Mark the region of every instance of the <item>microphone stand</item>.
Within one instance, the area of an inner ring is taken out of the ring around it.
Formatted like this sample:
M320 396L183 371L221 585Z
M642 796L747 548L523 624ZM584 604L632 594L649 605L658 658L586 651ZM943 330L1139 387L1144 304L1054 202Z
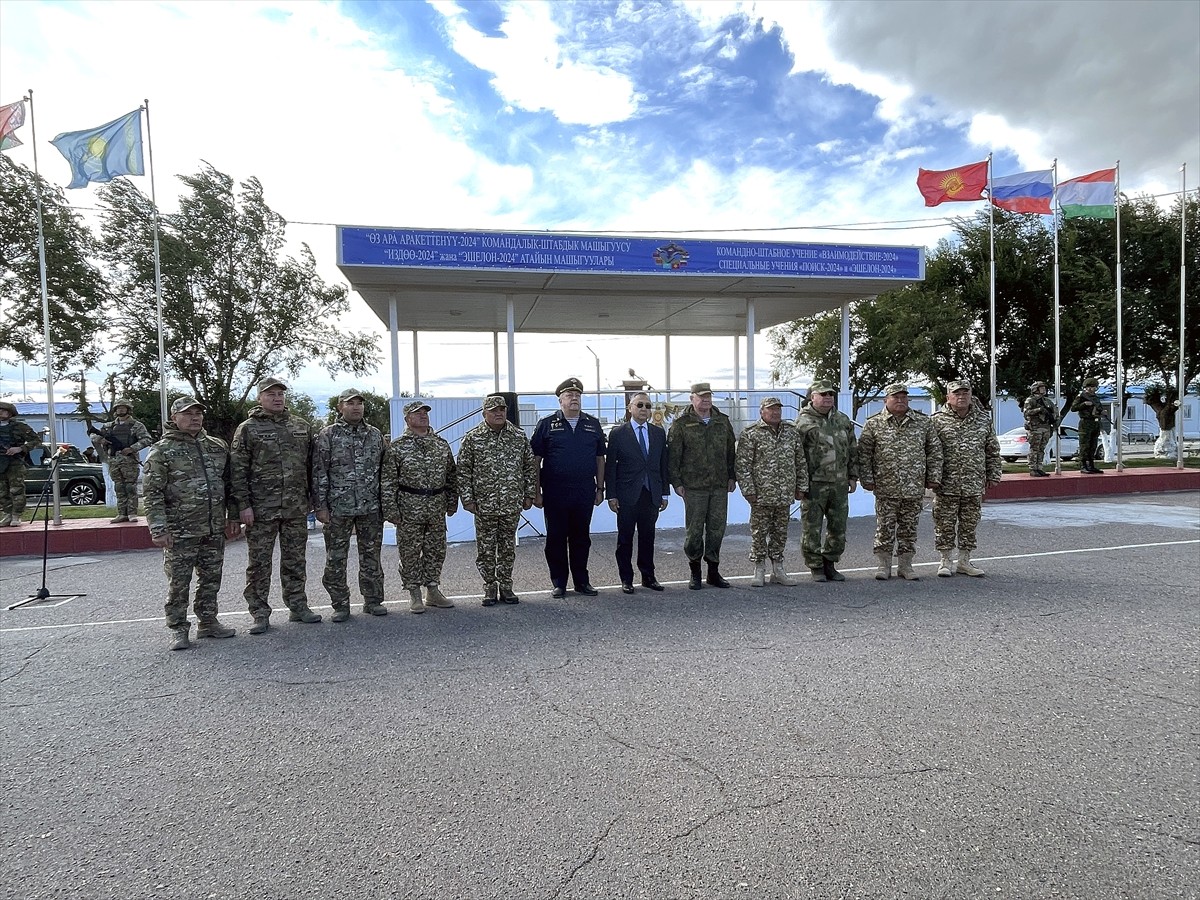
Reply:
M48 529L50 514L49 492L53 492L53 486L58 476L59 467L65 451L63 446L53 457L48 476L42 488L30 519L30 524L36 521L39 509L44 510L42 573L41 587L33 594L22 601L5 608L10 611L32 603L53 599L67 600L87 595L85 594L65 594L61 595L51 594L46 585L48 561Z

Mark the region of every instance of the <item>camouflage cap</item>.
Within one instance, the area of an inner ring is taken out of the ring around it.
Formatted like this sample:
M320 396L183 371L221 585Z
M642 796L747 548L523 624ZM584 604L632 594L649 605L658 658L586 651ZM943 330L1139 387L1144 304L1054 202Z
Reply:
M1030 386L1030 390L1036 390L1040 387L1041 388L1048 388L1047 382L1040 380L1033 382Z
M130 410L133 410L133 405L127 398L118 398L113 403L111 408L115 411L119 407L123 406Z
M286 391L288 388L287 384L275 376L267 376L258 382L257 387L258 394L261 394L274 387L279 387Z
M1083 387L1099 387L1099 382L1098 378L1094 377L1088 377L1083 383Z
M897 382L886 385L884 392L885 396L889 396L897 394L908 394L908 384Z
M347 388L340 393L338 397L338 402L340 403L355 398L365 401L365 396L361 391L355 388Z
M486 411L498 409L507 409L507 403L505 397L500 394L491 394L486 397L483 403L483 410Z
M573 377L569 377L559 384L555 391L556 397L567 391L576 391L583 394L584 388L580 379Z
M784 403L777 397L771 396L763 399L760 403L760 410L772 407L782 407Z
M203 412L207 409L200 401L193 397L186 396L176 399L172 404L170 410L171 417L175 415L198 406Z
M822 380L812 384L809 390L809 394L814 394L837 393L837 389L831 382Z
M0 410L4 410L8 412L13 416L18 415L17 410L14 404L5 401L0 403Z
M971 382L965 378L950 380L947 386L947 390L951 393L962 390L971 390L972 388Z
M704 382L696 383L691 386L690 393L697 395L711 395L712 393L710 383Z
M431 411L431 406L427 403L421 400L412 400L404 405L403 410L404 415L407 416L412 413L423 410L427 411Z

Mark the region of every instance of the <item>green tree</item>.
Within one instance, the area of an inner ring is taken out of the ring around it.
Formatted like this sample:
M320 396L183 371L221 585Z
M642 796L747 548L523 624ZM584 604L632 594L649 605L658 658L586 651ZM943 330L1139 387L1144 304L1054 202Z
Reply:
M97 248L96 240L79 215L70 209L61 190L40 178L52 348L57 373L81 366L92 366L100 354L110 296L104 275L92 264ZM45 353L36 202L39 181L31 170L0 154L0 279L0 349L10 349L27 361L43 360Z
M286 221L267 205L261 184L253 177L235 186L232 178L206 163L198 174L180 177L186 188L178 213L162 216L160 227L161 264L166 367L208 405L207 429L225 438L246 414L255 384L268 374L297 373L303 364L318 360L332 376L342 371L364 376L375 370L380 355L377 336L342 330L335 324L350 307L345 286L325 284L317 273L315 260L307 245L302 245L297 258L284 255ZM114 326L127 371L137 383L148 387L158 381L158 362L151 201L130 182L121 178L98 190L101 208L104 257L112 268L120 299L114 308Z
M390 409L390 401L388 397L364 389L363 395L366 406L365 421L370 424L380 429L385 438L391 434ZM328 397L327 405L328 411L324 419L324 424L332 424L337 418L338 395ZM410 392L405 391L400 395L404 397L412 396Z

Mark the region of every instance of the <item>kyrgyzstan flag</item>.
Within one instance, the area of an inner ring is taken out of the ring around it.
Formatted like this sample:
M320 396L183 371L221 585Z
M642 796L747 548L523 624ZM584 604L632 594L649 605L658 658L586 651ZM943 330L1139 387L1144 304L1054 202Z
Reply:
M949 170L933 170L919 169L917 184L927 207L934 207L948 201L974 201L982 199L988 183L988 161L957 167Z

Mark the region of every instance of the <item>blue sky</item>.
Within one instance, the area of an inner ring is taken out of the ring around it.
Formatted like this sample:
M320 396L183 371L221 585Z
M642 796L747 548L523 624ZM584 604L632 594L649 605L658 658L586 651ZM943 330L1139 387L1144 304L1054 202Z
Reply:
M193 173L204 159L239 179L257 175L272 206L292 222L291 237L311 244L327 278L335 281L333 224L668 233L697 230L766 239L928 245L946 233L948 217L973 213L975 203L926 209L914 185L917 167L944 168L994 156L997 176L1058 164L1061 179L1122 162L1122 188L1129 193L1175 191L1185 161L1193 188L1200 176L1200 4L1193 2L803 2L534 2L147 2L0 4L0 104L35 90L41 174L64 185L69 172L47 141L59 132L99 125L150 99L158 193L168 209L179 191L173 175ZM518 342L518 390L543 392L569 373L596 380L586 342L602 357L601 382L614 385L631 365L656 384L665 382L661 341L524 337ZM423 336L421 389L447 395L491 389L491 335ZM733 340L678 339L672 346L672 382L733 382ZM0 361L0 394L20 389L18 368ZM350 327L383 329L357 299ZM298 385L321 399L329 380L318 372ZM391 379L386 363L364 386L388 393ZM770 364L767 341L756 340L760 385ZM29 126L11 157L31 165ZM407 336L402 343L402 388L412 387ZM93 205L94 187L69 194L80 207Z

